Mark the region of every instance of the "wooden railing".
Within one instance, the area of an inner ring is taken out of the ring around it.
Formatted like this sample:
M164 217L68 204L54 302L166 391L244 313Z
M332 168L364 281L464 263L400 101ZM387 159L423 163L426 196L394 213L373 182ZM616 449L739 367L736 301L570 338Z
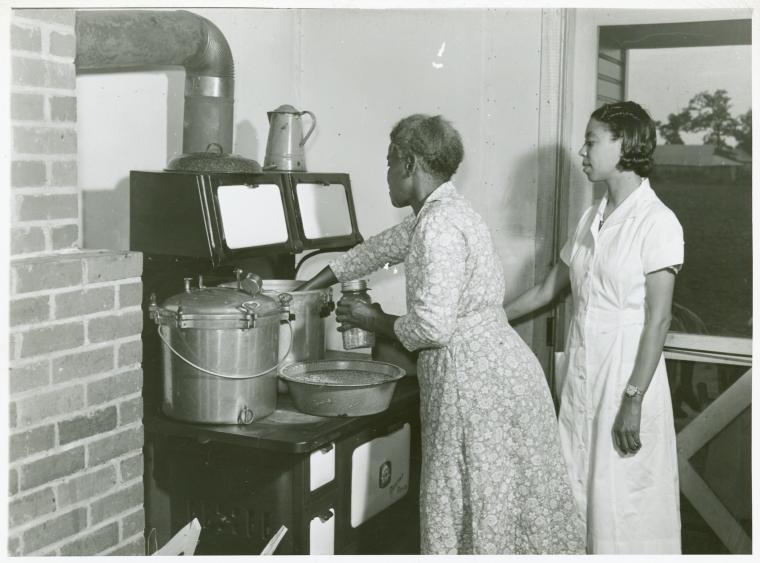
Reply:
M736 338L676 333L671 333L667 336L664 353L667 360L672 360L740 366L749 368L736 381L721 393L677 433L678 462L681 491L732 554L752 554L752 540L738 521L699 474L690 461L693 456L751 405L751 385L752 343L750 338Z

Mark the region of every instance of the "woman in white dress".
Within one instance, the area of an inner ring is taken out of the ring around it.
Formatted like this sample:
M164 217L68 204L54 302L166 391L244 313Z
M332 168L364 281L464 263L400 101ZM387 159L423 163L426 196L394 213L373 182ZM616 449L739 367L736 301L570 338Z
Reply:
M459 133L445 119L418 114L405 118L394 127L387 156L389 197L396 208L410 206L415 214L343 254L302 287L308 289L365 276L384 265L405 262L407 314L399 316L384 313L381 308L356 301L338 306L337 319L346 326L357 326L395 340L411 351L420 350L417 367L421 408L422 466L420 501L421 523L421 550L423 554L584 553L583 525L576 509L560 447L552 401L541 367L534 355L508 323L502 305L505 277L486 224L450 181L464 155Z
M603 105L591 115L580 154L584 173L591 182L604 182L608 188L601 202L585 211L573 236L560 252L560 259L543 282L506 304L508 318L516 319L551 302L570 283L574 310L565 349L567 370L560 389L560 437L576 500L587 527L588 553L680 553L679 492L675 434L669 389L662 350L669 327L675 276L683 261L683 232L677 218L657 197L646 179L652 167L657 134L652 119L639 105L631 101Z

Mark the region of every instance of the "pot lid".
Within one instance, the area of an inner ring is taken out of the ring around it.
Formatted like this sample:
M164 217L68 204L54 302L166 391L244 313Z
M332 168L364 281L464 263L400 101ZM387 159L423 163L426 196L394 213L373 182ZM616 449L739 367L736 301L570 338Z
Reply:
M298 114L302 113L297 110L294 106L287 104L283 104L274 110L267 113L281 113Z
M222 146L217 143L210 143L205 152L182 154L172 159L164 170L171 171L184 171L218 173L257 173L262 171L260 164L256 161L232 154L224 153Z
M271 315L280 313L280 306L274 299L261 293L254 295L236 288L224 287L205 287L203 288L193 288L167 298L161 307L165 309L176 313L179 307L182 307L183 314L204 315L212 316L237 314L244 315L253 313L258 317Z
M309 296L324 295L325 299L333 297L331 288L323 288L304 290L298 290L296 289L309 280L273 279L263 279L261 289L264 294L272 296L276 299L280 294L285 293L291 295L295 299L296 296ZM221 287L237 287L237 282L226 282L218 285Z

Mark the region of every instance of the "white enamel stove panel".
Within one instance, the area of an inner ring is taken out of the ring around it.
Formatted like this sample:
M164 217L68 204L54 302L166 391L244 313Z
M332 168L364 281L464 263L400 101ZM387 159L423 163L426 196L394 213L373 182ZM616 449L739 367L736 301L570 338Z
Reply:
M354 529L373 516L405 496L409 488L410 456L410 424L406 423L398 430L385 436L374 439L357 447L352 454L351 487L351 525Z

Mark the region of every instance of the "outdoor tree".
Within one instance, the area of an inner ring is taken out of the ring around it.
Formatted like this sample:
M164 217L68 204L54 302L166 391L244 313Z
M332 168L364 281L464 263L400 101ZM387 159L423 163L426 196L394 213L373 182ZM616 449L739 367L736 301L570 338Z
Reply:
M727 136L731 136L737 126L737 120L731 116L730 109L731 103L726 90L720 89L711 94L706 91L699 93L691 99L687 109L690 119L686 125L686 130L696 132L705 131L703 138L704 144L715 144L718 149L725 149L729 148L725 141Z
M738 117L737 124L731 135L736 139L738 148L750 154L752 151L752 112L750 108L746 113L742 114Z
M684 144L679 132L687 130L685 128L690 119L690 114L685 109L676 114L670 113L666 124L659 121L655 123L666 144L676 144L680 145Z
M668 119L666 123L657 122L658 129L667 144L683 144L680 132L703 132L703 142L707 144L714 144L720 150L725 150L730 148L727 142L727 137L732 137L740 142L739 136L743 136L745 146L749 142L751 147L751 112L749 119L744 115L737 120L730 113L731 101L726 90L718 89L712 93L705 91L699 93L692 97L687 106L677 113L668 115Z

